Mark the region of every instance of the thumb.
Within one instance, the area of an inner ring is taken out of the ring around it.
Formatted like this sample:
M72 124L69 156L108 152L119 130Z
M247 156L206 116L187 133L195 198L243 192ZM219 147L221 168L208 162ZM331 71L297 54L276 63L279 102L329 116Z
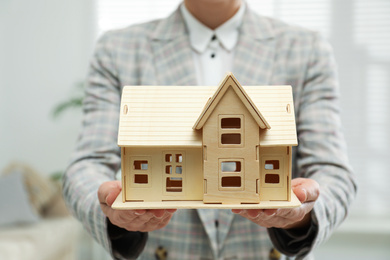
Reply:
M120 181L108 181L110 182L106 182L102 183L98 190L98 198L100 203L106 204L110 207L112 205L122 189Z
M303 178L301 178L296 180L296 182L292 183L294 193L301 202L301 203L308 202L316 201L319 195L319 185L315 180L311 179Z
M294 188L293 193L294 191L294 193L297 197L301 203L302 203L306 202L307 198L307 192L305 188L299 187L298 188Z

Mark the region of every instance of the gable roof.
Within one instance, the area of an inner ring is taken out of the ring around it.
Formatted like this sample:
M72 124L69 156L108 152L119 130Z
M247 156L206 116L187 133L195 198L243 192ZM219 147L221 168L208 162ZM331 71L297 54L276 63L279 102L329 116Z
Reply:
M193 129L194 124L198 119L206 116L207 108L212 106L210 97L218 96L217 92L220 88L216 86L128 86L123 88L118 136L118 146L131 146L198 147L202 147L202 131ZM260 111L263 118L273 128L260 130L260 146L297 145L297 141L292 92L291 86L248 86L242 87L251 99L247 100L248 104L252 104Z
M270 129L271 127L260 112L256 106L239 83L232 73L228 73L222 81L212 97L208 101L199 117L195 123L193 128L198 130L201 129L213 111L217 106L219 102L228 89L232 88L239 98L244 105L248 110L254 119L261 129Z

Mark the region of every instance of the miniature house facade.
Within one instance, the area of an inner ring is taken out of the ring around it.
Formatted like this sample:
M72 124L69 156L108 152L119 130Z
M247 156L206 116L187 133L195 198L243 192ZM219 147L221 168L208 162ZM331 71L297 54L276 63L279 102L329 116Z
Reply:
M257 204L263 201L289 201L291 197L291 148L297 144L292 92L291 86L249 86L244 89L232 74L228 74L218 86L130 86L124 88L122 95L118 141L122 155L122 202L183 201L201 201L213 204Z

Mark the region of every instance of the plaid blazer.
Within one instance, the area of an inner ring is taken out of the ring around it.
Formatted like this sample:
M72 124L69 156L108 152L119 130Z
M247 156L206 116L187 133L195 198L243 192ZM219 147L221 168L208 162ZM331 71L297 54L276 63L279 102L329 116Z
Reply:
M139 259L155 259L155 254L165 250L169 259L273 259L269 252L274 246L286 255L311 258L310 251L327 239L347 215L348 208L356 193L354 176L348 165L344 140L341 130L338 101L338 85L332 52L328 44L315 33L301 28L290 26L276 20L260 16L247 9L240 30L239 41L236 47L233 73L242 85L292 85L293 89L299 146L293 150L293 176L315 179L320 185L321 193L312 213L313 224L308 234L298 236L276 229L266 229L226 210L220 210L216 229L213 210L178 210L166 228L150 233ZM100 208L96 193L100 184L105 181L113 180L120 166L120 151L117 145L117 138L121 90L124 85L197 85L196 77L187 29L180 12L178 9L167 18L108 32L98 41L90 69L84 104L84 115L81 133L64 178L64 195L70 209L97 241L118 258L120 254L112 251L112 244L107 233L107 220Z

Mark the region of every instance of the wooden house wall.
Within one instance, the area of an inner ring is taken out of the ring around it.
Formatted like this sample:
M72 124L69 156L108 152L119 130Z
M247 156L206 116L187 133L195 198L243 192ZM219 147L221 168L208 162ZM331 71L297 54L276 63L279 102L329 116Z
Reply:
M122 183L125 183L123 190L123 201L151 201L174 200L203 200L203 184L202 161L202 150L194 148L185 149L182 147L163 148L159 147L150 147L146 148L138 147L127 147L122 149ZM173 154L178 153L183 154L184 158L182 163L183 167L182 179L183 183L182 192L166 192L164 183L167 176L165 172L166 165L164 155L167 153ZM148 170L137 172L148 174L148 183L134 183L134 174L132 174L133 163L134 159L141 161L148 160Z
M249 112L235 93L233 89L228 89L208 119L203 128L204 162L205 189L204 200L205 203L259 203L259 194L257 193L259 174L259 161L256 157L256 147L259 143L259 127ZM243 120L242 124L243 130L243 146L236 148L226 148L220 146L219 119L220 115L243 115ZM244 159L242 182L242 189L234 188L228 190L221 188L220 177L220 159Z
M291 146L280 146L278 147L260 147L260 198L262 201L279 200L291 200L291 189L290 185L291 177ZM279 183L267 183L266 174L270 175L279 176ZM278 161L278 169L271 169L274 167L266 167L265 164L273 165L272 164L273 161Z

